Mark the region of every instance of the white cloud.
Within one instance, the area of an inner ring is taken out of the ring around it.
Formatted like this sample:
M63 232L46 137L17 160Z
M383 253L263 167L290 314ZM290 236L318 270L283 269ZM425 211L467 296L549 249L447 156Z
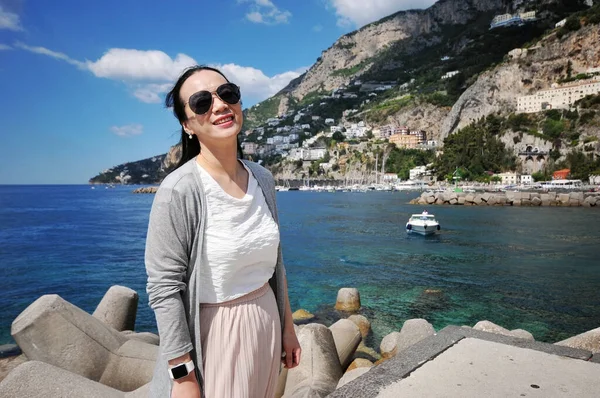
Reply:
M253 23L262 23L270 25L285 23L289 23L289 19L292 15L289 11L281 10L270 0L238 0L238 3L245 3L249 2L252 3L251 9L252 11L246 14L246 18Z
M30 46L20 42L15 42L14 46L21 49L35 53L46 55L54 58L62 60L68 63L76 66L82 69L86 69L85 63L75 60L71 58L66 54L50 50L44 47L38 47Z
M143 126L140 124L130 124L128 125L118 126L114 126L110 127L111 132L112 132L118 136L122 137L126 137L143 134Z
M142 51L143 50L112 48L95 62L87 61L85 66L97 76L112 79L135 80L175 80L184 69L197 63L194 59L184 54L179 54L173 59L164 52L156 50Z
M28 51L49 56L56 59L62 60L81 69L90 71L97 77L109 79L123 82L135 98L146 103L159 103L163 101L164 94L169 91L177 78L185 68L197 64L196 60L185 54L178 54L174 59L162 51L154 50L145 51L132 49L111 49L95 61L78 61L65 54L42 47L34 47L18 42L15 47ZM212 65L221 71L232 81L240 86L244 97L249 103L263 100L278 92L292 80L306 71L305 67L268 77L261 70L251 67L232 64L224 65Z
M360 27L402 10L427 8L438 0L372 0L368 1L360 0L329 0L338 17L338 26L347 27L351 26Z
M20 22L20 18L17 14L7 11L3 9L2 5L0 5L0 29L5 29L15 31L22 31L24 30Z
M134 89L133 95L141 101L147 103L158 103L162 102L164 98L164 94L168 92L173 86L171 83L159 84L154 83L150 83Z
M242 93L242 97L251 98L257 102L266 99L275 94L287 85L293 79L305 72L307 68L300 68L294 71L289 71L269 77L260 70L252 67L246 67L233 64L226 64L224 65L214 65L220 70L232 81L240 86Z
M3 50L10 50L13 48L5 44L1 44L0 42L0 51Z
M315 32L321 32L323 30L323 26L321 25L317 25L313 26L312 30Z

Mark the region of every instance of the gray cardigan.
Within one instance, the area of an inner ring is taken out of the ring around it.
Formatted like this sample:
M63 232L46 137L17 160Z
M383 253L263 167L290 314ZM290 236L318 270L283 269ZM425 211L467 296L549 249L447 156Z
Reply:
M147 276L147 291L149 298L149 304L155 313L160 339L160 349L150 389L150 397L169 398L172 384L168 374L168 360L184 355L190 351L196 367L196 375L204 394L199 312L199 279L201 255L198 249L202 249L207 213L205 204L205 195L195 157L167 176L161 184L154 199L150 215L145 252L145 261ZM258 164L243 160L244 164L250 169L262 190L267 204L276 223L278 223L274 180L270 172ZM284 283L285 274L280 245L274 275L269 281L276 298L282 327L284 322L286 291Z

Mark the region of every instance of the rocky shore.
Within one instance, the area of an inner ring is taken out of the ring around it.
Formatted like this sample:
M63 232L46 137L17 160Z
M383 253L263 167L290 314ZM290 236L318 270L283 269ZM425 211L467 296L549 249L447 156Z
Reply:
M73 397L77 396L132 397L146 397L158 352L159 336L151 333L137 333L133 331L139 298L135 291L121 286L114 286L109 289L93 314L88 314L56 295L42 296L21 313L12 323L11 334L24 354L0 360L0 396L7 398L18 397ZM384 372L387 361L412 361L414 347L435 348L437 335L441 338L452 333L496 335L520 347L531 346L536 349L545 344L560 350L574 349L578 358L596 363L600 352L600 328L551 344L535 342L532 334L522 329L509 330L484 319L473 326L449 327L437 332L426 319L407 319L401 329L385 336L377 347L367 347L364 342L371 332L371 323L361 312L360 294L356 288L341 288L338 293L334 309L343 317L329 327L313 322L314 316L301 308L293 314L298 336L303 352L301 364L292 370L283 369L279 375L276 397L288 397L363 396L357 389L360 383L347 384L364 375L371 385L386 384L393 375Z
M487 192L479 193L471 193L447 191L443 192L438 192L426 191L416 198L410 201L409 204L430 205L454 205L477 206L537 206L582 207L600 207L600 193L596 192L514 192L510 191L497 193L491 193Z
M158 186L152 186L148 187L143 187L137 188L132 191L132 193L148 193L153 194L157 192L158 188Z

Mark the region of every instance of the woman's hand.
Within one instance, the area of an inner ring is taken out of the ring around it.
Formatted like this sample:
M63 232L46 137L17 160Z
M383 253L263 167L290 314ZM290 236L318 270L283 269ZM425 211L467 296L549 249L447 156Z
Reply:
M185 377L179 380L174 380L171 392L171 398L199 398L201 397L199 385L195 376L195 372L193 372Z
M283 352L282 355L282 362L285 368L290 369L295 367L299 365L301 356L301 348L296 335L294 328L293 327L286 327L283 332L282 337Z

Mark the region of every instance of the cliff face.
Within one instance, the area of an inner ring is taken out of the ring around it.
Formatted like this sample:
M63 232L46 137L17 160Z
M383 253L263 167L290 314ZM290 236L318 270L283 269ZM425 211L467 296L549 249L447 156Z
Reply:
M361 74L341 76L336 71L356 67L362 63L366 63L362 70L367 70L372 63L372 59L381 51L398 42L415 40L424 35L439 32L442 25L465 24L481 12L496 11L504 10L511 5L511 1L501 0L441 0L426 10L403 11L392 15L341 37L328 49L323 51L317 63L310 68L299 83L292 89L283 89L298 99L302 99L308 93L319 90L331 90Z
M598 25L592 25L559 39L553 33L529 49L522 55L504 63L490 71L483 73L460 97L442 123L439 135L442 139L473 121L493 113L504 115L515 112L518 97L532 94L539 90L547 89L559 79L566 76L567 64L570 59L574 75L585 72L588 68L600 66L600 33Z
M155 184L160 183L165 176L175 167L181 155L181 145L176 145L171 147L168 153L137 161L125 163L106 170L93 177L89 181L90 184L115 184L138 185Z

